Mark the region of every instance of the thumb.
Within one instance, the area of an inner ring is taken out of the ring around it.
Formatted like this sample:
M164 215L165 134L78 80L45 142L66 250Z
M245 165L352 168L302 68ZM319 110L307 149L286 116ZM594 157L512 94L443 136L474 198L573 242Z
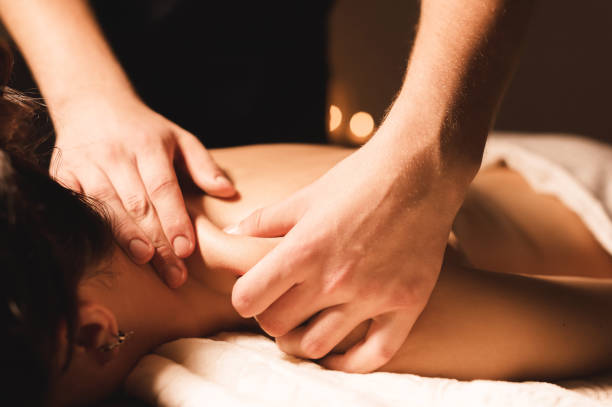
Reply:
M214 196L227 198L236 195L236 190L233 184L215 162L204 146L195 136L190 133L180 129L177 135L177 142L179 150L183 158L186 169L190 175L195 184L207 193Z
M279 237L283 236L293 228L301 216L302 212L300 202L293 196L273 205L256 210L238 224L225 228L224 231L229 234L255 236L258 237Z
M221 270L228 271L238 276L243 275L280 242L280 239L272 239L244 236L231 236L223 232L207 218L203 215L199 215L195 218L194 223L198 236L198 244L200 249L200 253L206 267L212 270Z

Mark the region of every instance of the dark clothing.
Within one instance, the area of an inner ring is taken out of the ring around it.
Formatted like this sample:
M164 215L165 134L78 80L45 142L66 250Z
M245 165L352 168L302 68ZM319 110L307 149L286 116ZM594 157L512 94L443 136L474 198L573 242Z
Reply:
M207 147L270 142L326 142L326 87L328 75L327 56L327 17L331 1L273 1L215 2L200 0L97 0L91 2L110 43L141 97L153 109L200 137Z

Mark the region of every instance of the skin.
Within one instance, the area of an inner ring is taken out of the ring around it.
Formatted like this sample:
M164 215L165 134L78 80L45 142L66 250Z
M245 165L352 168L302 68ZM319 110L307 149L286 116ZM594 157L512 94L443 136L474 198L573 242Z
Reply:
M470 182L478 168L486 136L516 59L533 1L517 0L467 0L459 2L423 0L418 32L402 88L390 112L370 142L315 181L286 200L258 211L231 229L234 233L271 237L287 235L287 239L260 262L235 286L231 302L244 318L259 315L265 331L281 339L314 314L321 313L311 322L320 342L331 335L339 339L364 320L373 319L366 340L334 362L358 371L367 371L383 365L401 345L428 300L440 270L447 236ZM108 202L117 218L117 241L137 263L153 258L153 264L171 287L184 283L187 271L181 259L194 250L194 234L172 166L176 159L183 162L198 185L211 195L228 196L236 192L194 137L149 109L139 100L105 42L84 0L0 0L0 14L27 58L51 111L62 153L53 157L59 181ZM360 293L368 288L376 299L363 304ZM337 324L356 311L360 317L349 324Z
M182 259L193 252L195 245L194 230L186 210L175 172L175 163L205 192L215 196L228 197L237 192L196 137L152 110L140 100L102 34L86 1L82 0L49 1L45 0L0 0L0 17L23 53L44 97L56 131L57 139L51 166L52 175L64 185L102 200L111 208L116 219L116 240L134 262L142 264L150 260L163 279L173 288L185 282L187 272Z
M290 352L314 358L322 357L321 349L330 349L328 338L338 341L364 321L372 320L366 338L341 356L333 355L326 361L338 368L355 372L369 371L384 365L402 345L427 301L436 282L450 230L471 181L479 166L485 141L503 92L515 65L532 5L532 1L475 0L456 2L422 0L419 27L403 85L385 120L370 141L313 182L286 198L257 210L227 231L232 233L262 237L285 236L284 240L237 282L232 293L232 303L243 317L255 316L268 334L291 343ZM324 347L303 347L309 342L325 343ZM362 301L364 292L368 293L369 301ZM299 327L308 320L308 328Z
M456 218L440 276L426 308L415 323L410 335L378 370L465 379L555 379L592 373L610 366L612 338L612 259L597 243L576 215L552 197L534 193L520 176L501 165L481 170L468 192L466 200ZM259 238L226 234L221 228L232 224L256 207L281 199L309 183L352 151L343 149L308 146L279 145L245 147L213 151L214 157L228 172L243 193L230 201L197 194L186 199L198 236L198 251L187 260L189 276L185 284L175 290L168 290L150 265L136 265L117 247L111 261L100 266L97 273L83 280L79 289L81 303L78 342L69 371L57 380L54 405L78 405L100 399L120 387L139 358L160 344L176 338L210 335L221 330L257 330L255 320L242 318L231 306L231 292L237 278L283 241L277 238ZM357 326L348 336L321 342L309 323L297 335L302 342L296 349L294 339L287 337L276 339L284 351L326 354L331 350L339 355L363 341L372 322L368 321ZM100 347L113 342L118 328L135 333L123 345L110 352L100 352ZM347 366L333 358L320 360L326 367L342 369ZM372 300L373 293L362 292L364 302Z

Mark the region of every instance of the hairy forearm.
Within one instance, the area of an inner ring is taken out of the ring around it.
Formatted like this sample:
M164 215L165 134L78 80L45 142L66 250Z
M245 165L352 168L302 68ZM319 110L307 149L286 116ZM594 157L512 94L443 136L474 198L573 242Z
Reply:
M134 94L128 79L112 52L101 31L86 0L0 0L0 16L23 53L51 110L52 115L72 101L81 97Z
M487 134L493 122L496 111L517 62L522 42L528 23L533 1L529 0L472 0L457 2L450 2L443 0L423 0L417 35L401 90L381 128L388 128L393 130L378 132L394 145L394 150L413 149L415 145L431 150L431 158L442 174L452 177L455 184L467 185L478 169Z

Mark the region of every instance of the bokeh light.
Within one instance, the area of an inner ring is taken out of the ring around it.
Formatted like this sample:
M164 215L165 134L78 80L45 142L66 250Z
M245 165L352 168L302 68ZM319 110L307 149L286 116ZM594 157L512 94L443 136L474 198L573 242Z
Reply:
M349 127L351 131L354 136L360 139L365 139L371 134L374 129L374 121L372 117L369 113L361 111L354 114L351 118L349 123Z
M340 126L342 119L342 113L339 107L335 105L331 105L329 109L329 131L331 132L335 130Z

